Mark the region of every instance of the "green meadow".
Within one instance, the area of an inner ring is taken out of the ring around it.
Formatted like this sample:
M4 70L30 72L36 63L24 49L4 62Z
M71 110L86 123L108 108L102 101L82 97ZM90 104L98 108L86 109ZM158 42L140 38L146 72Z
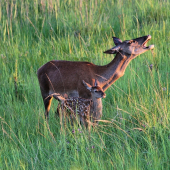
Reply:
M1 0L0 3L0 169L8 170L25 169L23 170L34 169L81 170L161 170L170 169L170 67L170 1L166 0L106 0L61 0ZM107 55L102 52L114 46L112 36L116 36L123 40L127 40L150 34L153 37L147 45L155 44L155 48L151 51L142 54L130 62L123 77L116 81L106 92L107 97L103 101L103 114L102 119L97 127L92 129L90 134L81 126L71 126L69 121L62 125L62 132L59 118L55 118L55 113L58 102L53 99L49 117L49 126L46 122L44 115L44 106L40 91L36 72L42 65L51 60L89 61L97 65L104 65L110 62L114 57L114 55Z

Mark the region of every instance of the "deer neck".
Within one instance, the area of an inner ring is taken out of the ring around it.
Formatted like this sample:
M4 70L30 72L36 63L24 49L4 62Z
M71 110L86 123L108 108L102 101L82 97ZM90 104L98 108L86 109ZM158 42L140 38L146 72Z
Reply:
M99 69L98 76L100 76L99 80L104 91L108 90L106 89L108 88L118 79L124 75L125 70L127 67L130 61L132 60L131 57L128 56L128 57L125 55L120 54L122 53L117 53L114 59L108 64L104 66L101 66Z
M92 111L92 115L93 119L97 120L101 120L100 119L102 116L102 99L100 98L97 99L92 97L92 102L93 100L92 104L93 102L92 109L93 107Z

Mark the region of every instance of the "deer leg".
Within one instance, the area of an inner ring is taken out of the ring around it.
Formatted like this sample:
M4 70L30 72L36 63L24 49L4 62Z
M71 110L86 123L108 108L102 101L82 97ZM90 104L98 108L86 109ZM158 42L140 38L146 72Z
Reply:
M52 97L50 96L44 99L45 113L45 118L48 119L49 113L49 112L51 105Z

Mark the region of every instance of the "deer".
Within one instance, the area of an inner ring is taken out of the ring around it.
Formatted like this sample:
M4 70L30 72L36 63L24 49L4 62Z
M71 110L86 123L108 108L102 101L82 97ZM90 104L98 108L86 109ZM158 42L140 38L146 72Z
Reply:
M66 114L63 112L69 112L72 120L76 118L76 115L78 115L79 119L81 124L85 125L86 128L89 127L91 119L92 120L93 120L95 124L95 120L94 119L99 111L100 113L102 109L102 104L99 104L98 100L101 98L105 98L106 96L106 94L104 93L102 88L98 86L97 82L96 80L94 86L92 86L83 80L83 83L87 90L88 89L91 93L92 99L88 99L77 97L72 97L66 98L62 97L59 93L56 93L52 94L53 97L60 102L58 109L57 107L58 112L56 113L60 114L59 110L61 108L62 108L62 112L61 114Z
M154 45L147 46L147 42L151 39L151 35L141 37L137 38L123 41L116 37L112 37L115 44L116 45L108 50L104 51L105 54L116 54L112 61L107 64L102 66L93 64L94 63L88 62L77 61L55 60L49 61L38 69L37 74L40 88L45 108L45 116L48 120L51 103L53 97L50 95L54 93L58 93L64 96L75 97L79 97L89 99L91 99L91 94L89 90L83 85L83 80L89 84L94 84L95 80L97 80L98 84L103 90L104 92L117 80L124 75L126 69L130 62L139 55L153 49ZM102 111L98 112L95 119L100 120L102 115ZM102 101L100 99L98 101L100 106Z

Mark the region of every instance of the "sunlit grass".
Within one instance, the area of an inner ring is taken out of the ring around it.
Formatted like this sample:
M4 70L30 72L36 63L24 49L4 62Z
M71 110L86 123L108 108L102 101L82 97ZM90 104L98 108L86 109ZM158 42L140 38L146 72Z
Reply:
M169 126L170 98L169 81L170 75L169 65L170 61L169 56L170 24L169 20L170 14L169 5L169 1L140 1L136 0L106 1L93 0L87 1L56 1L52 0L48 1L44 0L28 1L15 0L7 1L3 0L0 4L0 123L0 169L96 169L169 169L170 131ZM41 96L36 73L38 68L50 60L57 59L57 60L88 61L99 65L103 65L109 63L113 59L114 55L106 55L102 52L113 46L112 36L117 36L123 40L134 38L149 34L153 37L149 43L155 45L155 49L139 56L131 62L126 70L125 75L112 85L106 92L107 96L103 101L103 114L102 119L97 127L92 129L90 135L83 127L77 126L72 126L68 123L64 124L61 132L60 120L54 117L57 105L57 101L53 100L50 113L49 126L46 122L44 116L44 108Z

